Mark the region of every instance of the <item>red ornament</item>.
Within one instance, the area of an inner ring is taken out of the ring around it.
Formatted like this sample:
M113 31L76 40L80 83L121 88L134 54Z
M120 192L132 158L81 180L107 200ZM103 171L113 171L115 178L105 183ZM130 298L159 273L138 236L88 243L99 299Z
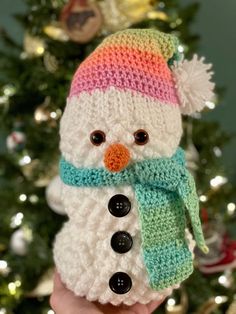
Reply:
M209 220L209 217L208 212L206 208L202 208L200 212L201 213L201 217L202 221L206 226Z

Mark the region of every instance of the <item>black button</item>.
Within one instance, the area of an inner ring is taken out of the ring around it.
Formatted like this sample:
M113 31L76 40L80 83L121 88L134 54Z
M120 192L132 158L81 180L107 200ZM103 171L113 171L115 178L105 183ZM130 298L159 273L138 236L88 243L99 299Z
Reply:
M128 214L131 208L131 204L128 198L125 196L121 194L116 194L118 195L115 195L110 199L108 204L108 208L111 214L117 217L122 217Z
M110 278L109 283L110 288L114 293L119 294L124 294L128 292L131 288L132 287L132 283L131 279L128 274L127 274L123 272L117 272Z
M128 252L131 249L133 242L131 235L127 232L123 231L119 231L115 233L114 233L111 239L111 246L115 252L120 253L120 254Z

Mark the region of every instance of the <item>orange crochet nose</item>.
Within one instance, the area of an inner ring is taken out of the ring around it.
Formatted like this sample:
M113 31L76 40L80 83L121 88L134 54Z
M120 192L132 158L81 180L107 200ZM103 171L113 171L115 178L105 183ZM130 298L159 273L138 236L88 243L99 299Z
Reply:
M117 143L118 144L113 144L108 147L105 153L104 158L104 162L105 166L109 171L114 172L118 172L125 168L128 164L130 159L130 153L128 149L124 145Z

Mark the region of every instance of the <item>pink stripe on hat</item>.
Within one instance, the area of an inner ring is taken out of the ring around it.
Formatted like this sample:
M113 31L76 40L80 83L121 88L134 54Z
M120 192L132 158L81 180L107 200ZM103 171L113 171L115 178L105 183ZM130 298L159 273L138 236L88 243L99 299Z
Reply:
M73 80L69 97L77 95L84 91L90 92L96 89L100 89L105 90L110 87L113 86L123 90L132 90L154 98L164 102L174 104L178 104L178 98L175 89L173 89L173 81L164 80L160 77L151 75L143 71L133 70L128 69L124 67L120 67L115 65L111 65L113 66L105 68L101 66L93 67L89 69L91 71L80 71L76 73L74 80Z

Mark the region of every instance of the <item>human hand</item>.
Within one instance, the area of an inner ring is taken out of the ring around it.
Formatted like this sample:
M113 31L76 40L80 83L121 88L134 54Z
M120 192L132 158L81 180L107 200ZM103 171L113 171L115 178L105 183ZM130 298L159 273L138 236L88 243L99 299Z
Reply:
M108 304L103 305L96 302L89 302L84 298L76 296L71 291L67 289L61 281L59 274L55 271L54 280L54 289L52 294L50 298L50 303L52 308L56 314L150 314L165 300L149 302L151 303L145 305L138 303L132 306L123 305L119 306L115 306Z

